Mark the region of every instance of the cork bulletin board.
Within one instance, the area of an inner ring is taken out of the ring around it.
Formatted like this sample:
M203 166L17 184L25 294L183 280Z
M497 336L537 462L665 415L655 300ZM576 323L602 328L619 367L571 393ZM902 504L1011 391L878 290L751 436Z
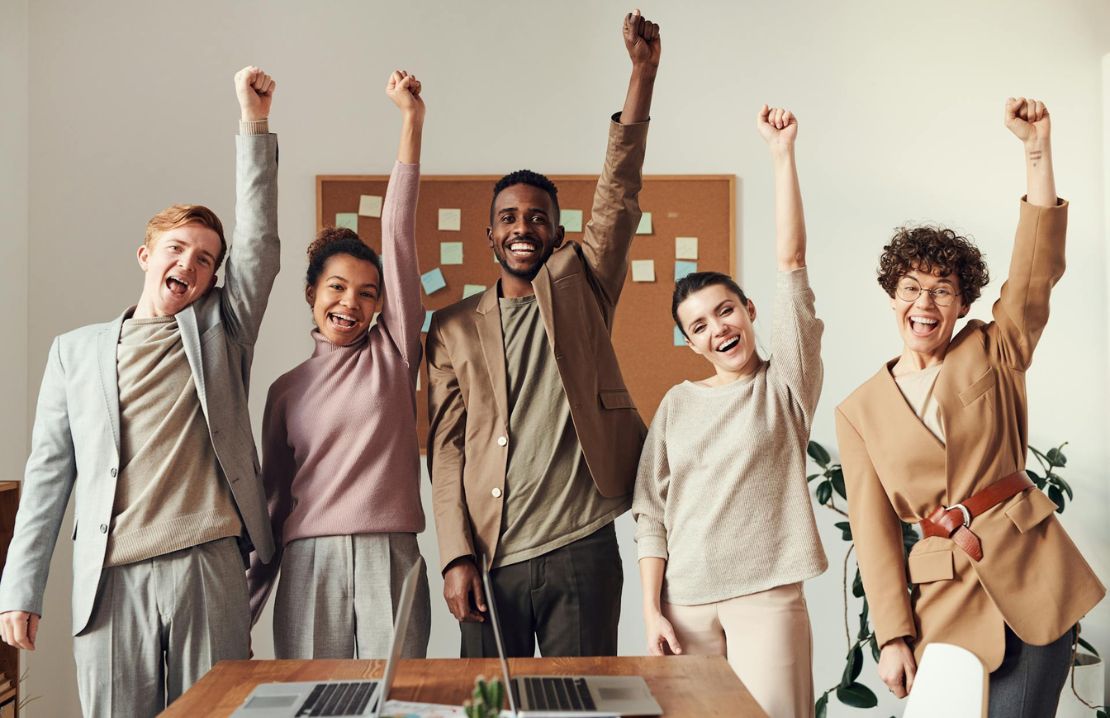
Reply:
M706 361L677 341L669 308L677 271L719 271L736 276L735 247L735 175L657 175L645 176L639 204L646 215L630 251L630 269L616 313L612 338L627 386L645 422L649 424L666 390L685 379L702 378L713 373ZM435 311L462 299L464 291L493 286L500 274L486 237L492 188L499 175L435 175L421 177L416 227L418 262L426 288L443 287L421 293L425 309ZM381 225L378 198L385 197L388 175L319 175L316 179L317 228L340 225L351 226L375 250L381 250ZM567 241L581 241L589 218L597 175L551 175L558 188ZM417 398L420 450L426 449L427 419L427 370L422 368ZM641 280L652 270L654 277L651 281L634 281L633 268ZM579 228L575 211L582 212Z

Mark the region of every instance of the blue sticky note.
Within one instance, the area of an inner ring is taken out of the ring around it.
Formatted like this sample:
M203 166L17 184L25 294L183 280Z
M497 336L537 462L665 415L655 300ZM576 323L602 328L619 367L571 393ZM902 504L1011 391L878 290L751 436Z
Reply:
M432 310L426 310L426 312L423 324L421 330L422 333L427 333L429 330L433 312Z
M675 261L675 280L676 282L689 274L697 272L697 263L690 261Z
M337 213L335 220L335 228L348 228L357 233L358 231L358 213Z
M674 346L686 346L686 339L681 329L675 324L674 329L673 340Z
M421 280L425 293L429 295L445 287L446 281L440 268L438 267L421 275Z

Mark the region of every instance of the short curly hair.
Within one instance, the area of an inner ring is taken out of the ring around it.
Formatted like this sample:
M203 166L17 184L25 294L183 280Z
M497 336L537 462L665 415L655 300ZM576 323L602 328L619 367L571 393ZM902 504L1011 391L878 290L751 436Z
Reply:
M980 296L982 288L989 283L989 272L982 254L969 238L960 235L951 229L935 226L904 226L897 229L889 243L883 249L878 268L878 282L890 297L894 297L899 280L911 271L919 271L941 276L956 274L962 299L965 306L969 306Z
M370 262L377 268L380 278L383 272L382 259L374 250L363 242L355 232L347 228L325 227L308 246L307 253L309 262L305 279L307 286L311 287L315 285L328 259L339 254L346 254L358 259Z

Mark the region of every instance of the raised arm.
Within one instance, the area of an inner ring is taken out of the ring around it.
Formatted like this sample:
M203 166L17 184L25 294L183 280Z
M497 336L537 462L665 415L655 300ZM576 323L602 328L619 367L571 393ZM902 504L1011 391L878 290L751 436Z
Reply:
M234 234L227 258L224 287L221 297L221 309L228 333L242 343L254 344L280 264L280 247L277 232L277 137L269 132L268 117L277 83L258 67L248 66L235 74L235 88L241 111L239 135L236 139L236 218Z
M425 317L420 295L419 273L415 239L415 226L420 170L419 166L425 105L421 95L421 84L416 77L398 69L390 75L385 91L388 97L401 110L402 126L397 160L390 178L382 214L382 242L385 290L380 323L386 328L415 375L421 359L421 328Z
M758 131L769 147L774 171L776 235L776 254L779 271L789 271L806 266L806 233L804 215L794 151L798 127L796 117L788 110L763 105L757 119Z
M660 26L642 17L638 9L625 16L622 28L622 35L632 63L632 70L625 102L620 118L620 124L632 124L648 121L654 85L661 52Z
M1027 187L1027 198L1029 203L1036 206L1053 207L1057 205L1057 198L1052 161L1050 140L1051 130L1049 113L1043 102L1034 99L1018 98L1009 98L1005 105L1005 126L1023 142L1026 165Z

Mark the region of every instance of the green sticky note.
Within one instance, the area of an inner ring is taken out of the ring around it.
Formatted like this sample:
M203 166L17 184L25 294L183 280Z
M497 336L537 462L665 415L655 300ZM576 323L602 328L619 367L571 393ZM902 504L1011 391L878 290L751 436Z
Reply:
M433 312L432 310L426 310L424 321L420 332L426 333L429 331L432 318Z
M697 263L689 261L675 261L675 273L674 277L676 282L689 274L697 272Z
M441 252L440 265L456 265L463 264L463 242L441 242L440 248Z
M488 288L484 285L470 284L465 284L462 293L462 298L464 299L470 296L484 292Z
M582 210L576 209L561 209L561 223L566 232L582 232L583 213Z
M676 325L674 327L673 340L674 346L686 346L686 339L681 329Z
M358 231L358 213L337 213L335 217L335 228L347 228L357 233Z
M652 212L643 212L640 222L636 231L636 235L649 235L653 233L652 220Z

